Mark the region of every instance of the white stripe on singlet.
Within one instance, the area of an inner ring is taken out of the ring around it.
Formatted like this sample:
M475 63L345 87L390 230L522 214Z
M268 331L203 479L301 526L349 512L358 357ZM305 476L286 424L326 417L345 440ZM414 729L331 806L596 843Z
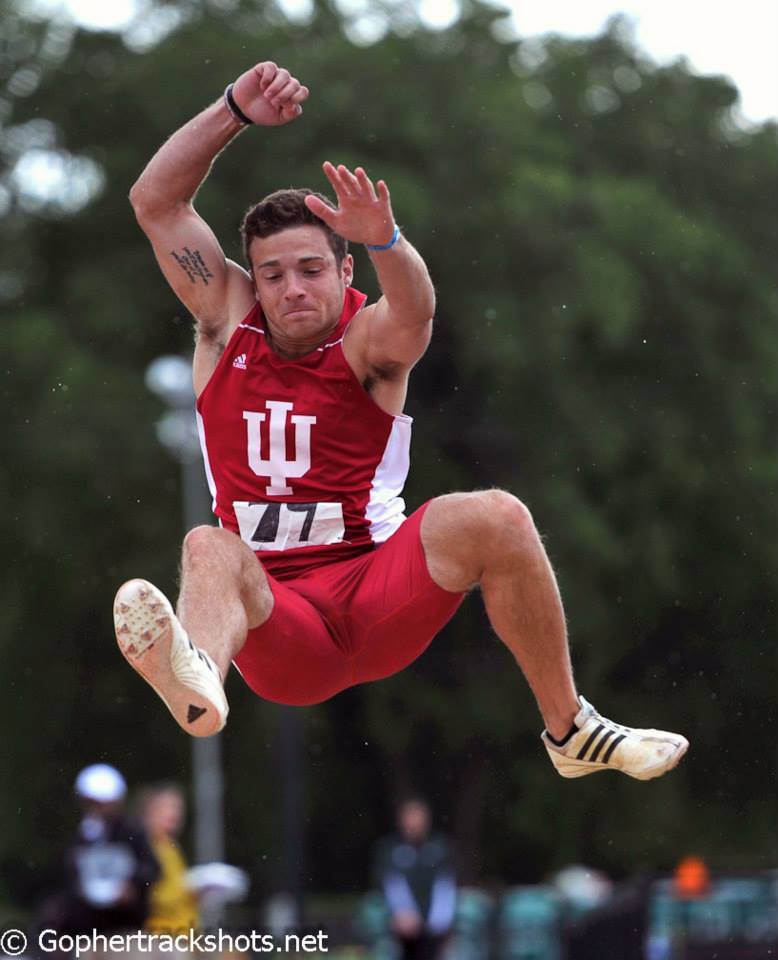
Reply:
M216 496L217 494L215 482L210 465L205 434L204 422L200 413L196 410L196 416L198 433L206 476L209 489L212 499L212 509L215 513L216 507Z
M370 524L369 532L374 543L381 543L388 539L399 527L404 520L405 503L401 495L408 474L410 462L411 417L402 414L394 417L394 422L381 460L377 467L373 478L366 511L366 517Z

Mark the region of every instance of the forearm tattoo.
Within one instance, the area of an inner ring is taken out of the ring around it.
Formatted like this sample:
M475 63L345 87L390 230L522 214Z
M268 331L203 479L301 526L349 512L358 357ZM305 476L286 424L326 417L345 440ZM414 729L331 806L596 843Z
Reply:
M199 250L192 250L185 245L180 252L171 251L171 255L189 278L192 283L196 283L200 279L207 287L209 279L213 279L213 274L207 267Z

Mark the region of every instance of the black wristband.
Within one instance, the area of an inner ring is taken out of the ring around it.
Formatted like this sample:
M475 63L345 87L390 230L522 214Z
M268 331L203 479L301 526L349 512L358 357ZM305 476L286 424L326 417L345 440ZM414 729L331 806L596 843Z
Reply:
M231 83L225 88L224 97L225 103L229 111L235 120L245 125L252 125L253 121L245 115L236 102L232 94L233 84Z

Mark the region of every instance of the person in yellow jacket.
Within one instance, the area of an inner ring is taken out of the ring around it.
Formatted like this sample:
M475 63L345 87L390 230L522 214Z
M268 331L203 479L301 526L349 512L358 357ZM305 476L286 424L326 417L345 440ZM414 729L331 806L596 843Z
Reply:
M145 925L147 931L155 933L181 934L200 927L200 920L196 895L186 887L185 877L188 867L177 838L183 826L185 815L185 802L183 792L176 783L162 783L145 789L140 797L139 813L148 834L152 848L161 868L160 878L152 887L150 895L150 913Z

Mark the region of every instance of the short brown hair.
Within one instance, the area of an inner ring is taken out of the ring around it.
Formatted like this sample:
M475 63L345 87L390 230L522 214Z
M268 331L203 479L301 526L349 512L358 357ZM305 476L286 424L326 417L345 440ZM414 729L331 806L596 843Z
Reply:
M348 247L347 241L333 230L322 220L311 212L305 204L305 197L311 195L320 199L332 208L332 203L326 196L306 188L278 190L270 194L246 211L241 227L244 256L250 272L252 268L249 252L251 241L256 237L264 238L292 227L308 225L319 226L325 233L329 244L334 254L336 262L339 266L346 255Z

